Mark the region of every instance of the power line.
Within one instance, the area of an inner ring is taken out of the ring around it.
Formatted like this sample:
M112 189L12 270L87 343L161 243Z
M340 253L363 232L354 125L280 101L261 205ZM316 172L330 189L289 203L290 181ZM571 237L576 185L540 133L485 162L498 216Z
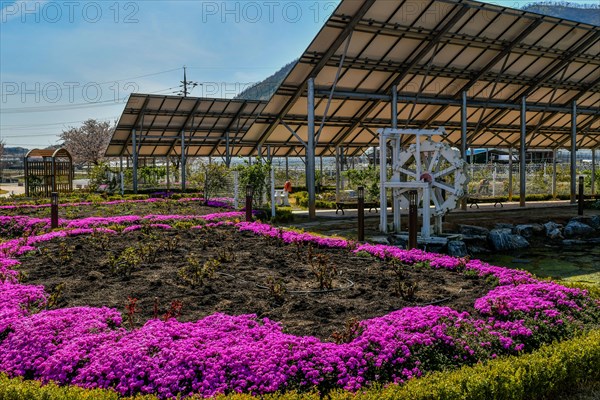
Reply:
M182 69L180 68L173 69L151 73L134 77L121 79L113 80L102 82L88 82L87 84L101 85L112 84L118 82L129 81L142 78L153 76L176 71ZM63 86L49 88L39 91L27 91L27 95L40 94L45 94L51 92L61 91L64 89L71 90L76 86L68 85ZM76 82L67 82L70 83L78 83ZM54 82L48 82L51 83L56 83Z
M175 86L177 87L172 87L165 89L163 89L155 91L149 92L149 94L160 94L161 92L172 91L173 89L177 89L181 86ZM174 93L178 93L175 91L171 92Z
M5 108L0 110L0 114L7 114L30 113L40 112L59 111L63 111L75 109L80 109L121 105L123 105L118 103L127 99L125 98L121 98L119 99L115 99L95 102L66 104L61 105L57 105L33 107L27 107Z
M20 138L27 137L25 138L40 137L44 137L57 136L61 134L59 133L55 133L51 134L43 134L25 135L27 136L19 135L4 135L1 137L6 138Z
M81 123L87 121L88 119L84 120L72 121L59 122L55 123L45 123L26 125L4 125L0 123L0 128L11 128L15 129L41 127L47 126L60 125L76 123ZM112 116L110 117L92 118L96 120L101 121L115 119L120 116Z

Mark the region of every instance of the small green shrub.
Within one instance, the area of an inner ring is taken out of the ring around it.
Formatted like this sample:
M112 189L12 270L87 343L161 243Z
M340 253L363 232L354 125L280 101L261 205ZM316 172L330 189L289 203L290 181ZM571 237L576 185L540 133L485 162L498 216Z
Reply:
M187 261L187 266L183 267L178 270L178 275L184 282L192 287L200 286L204 286L206 281L214 279L217 271L221 266L221 262L215 259L211 259L201 264L195 256L188 256Z
M275 217L271 217L271 222L278 223L282 223L289 222L293 221L294 218L291 207L276 207L276 212Z
M582 289L587 291L590 297L594 299L600 300L600 287L595 284L591 284L580 282L572 282L561 280L560 284L567 287L576 288Z
M130 194L125 196L125 198L128 200L145 200L149 198L149 196L144 194Z
M8 378L5 374L0 374L0 399L5 400L129 400L157 400L157 397L148 395L146 396L123 397L112 391L99 389L85 389L73 386L60 387L53 383L42 386L40 382L33 380L29 380L25 381L21 378Z
M551 200L552 198L552 194L529 194L527 195L526 196L526 201L544 201Z
M307 202L308 196L308 192L304 191L298 191L291 193L289 196L290 200L294 199L297 206L300 206L303 201Z
M315 202L315 207L319 209L335 209L335 202L331 201L316 199ZM297 205L301 207L308 207L308 195L307 193L305 197L304 195L296 197L296 205ZM305 193L307 192L303 192L301 193Z

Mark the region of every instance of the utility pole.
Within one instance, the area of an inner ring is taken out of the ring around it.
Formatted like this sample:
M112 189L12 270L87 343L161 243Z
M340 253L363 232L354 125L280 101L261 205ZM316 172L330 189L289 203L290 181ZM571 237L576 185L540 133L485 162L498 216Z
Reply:
M196 86L198 86L198 83L193 81L189 81L187 80L186 71L186 66L183 67L184 72L184 76L183 81L180 81L182 85L179 86L183 88L178 93L178 95L183 95L183 97L187 97ZM188 86L192 86L191 87L188 91Z

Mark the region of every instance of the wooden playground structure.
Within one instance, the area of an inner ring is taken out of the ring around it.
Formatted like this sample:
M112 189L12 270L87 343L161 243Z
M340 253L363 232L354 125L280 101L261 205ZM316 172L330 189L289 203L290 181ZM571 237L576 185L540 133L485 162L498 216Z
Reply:
M53 192L59 192L64 193L73 191L73 182L74 174L72 157L68 151L62 147L58 149L33 149L27 153L24 159L25 181L25 192L26 196L49 196Z

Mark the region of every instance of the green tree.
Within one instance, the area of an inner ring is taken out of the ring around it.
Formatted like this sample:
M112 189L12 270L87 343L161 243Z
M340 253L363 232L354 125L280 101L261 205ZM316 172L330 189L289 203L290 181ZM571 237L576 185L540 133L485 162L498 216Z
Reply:
M215 197L220 191L227 189L229 182L230 169L224 164L220 163L215 163L201 162L198 168L189 178L192 183L203 189L203 195L206 202L211 198Z
M350 186L354 189L362 185L365 189L365 196L368 201L375 201L379 198L380 190L380 178L379 169L371 165L370 165L365 169L350 169L344 172L344 174L349 181Z
M139 176L142 181L146 184L152 186L157 186L160 180L166 177L166 167L152 166L145 166L140 168L139 169Z
M239 170L241 187L244 188L249 184L253 186L254 190L253 201L256 205L262 203L263 196L268 190L268 179L271 168L271 162L264 160L259 156L252 165L246 161L243 165L239 165L237 168L238 172Z

